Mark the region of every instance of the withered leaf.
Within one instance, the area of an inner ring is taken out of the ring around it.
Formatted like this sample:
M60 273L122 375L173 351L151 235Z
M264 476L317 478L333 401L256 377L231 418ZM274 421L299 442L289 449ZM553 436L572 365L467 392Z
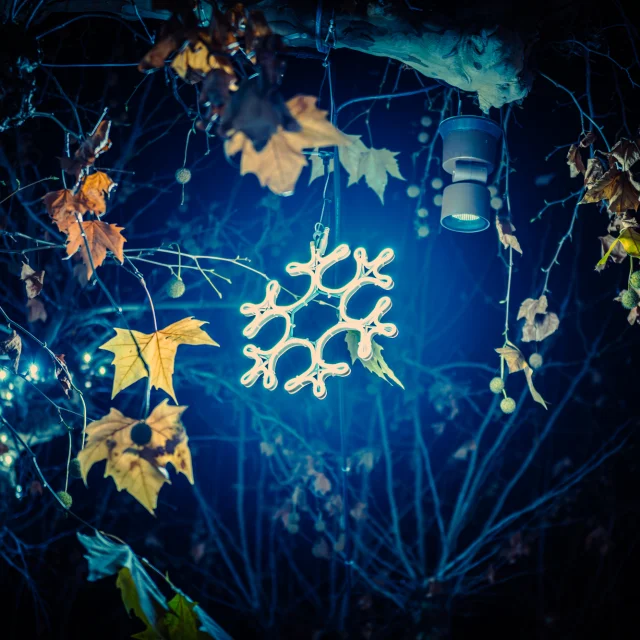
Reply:
M91 264L96 268L102 265L106 257L108 249L122 264L124 260L123 247L126 240L121 233L123 227L98 221L85 221L81 223L82 230L78 223L70 226L68 231L67 254L72 257L79 250L87 270L87 277L90 281L93 271ZM82 232L86 235L86 245L83 237ZM87 251L87 243L91 256Z
M548 302L546 295L542 295L539 299L526 299L521 305L518 314L517 319L525 319L522 338L523 342L537 341L539 342L545 339L554 333L559 328L559 318L555 313L547 311Z
M111 142L109 137L111 121L106 120L102 120L92 135L91 135L82 142L71 158L66 157L60 158L60 163L64 171L74 176L77 181L87 167L92 166L97 158L111 147Z
M603 166L599 159L595 158L588 159L584 179L584 185L587 190L591 189L596 182L601 178L604 172Z
M186 432L181 422L181 416L187 407L167 405L169 400L165 400L152 411L147 419L143 421L127 417L112 407L108 415L88 425L86 446L78 455L83 479L86 483L89 470L97 462L106 460L105 476L112 476L119 491L126 490L153 514L157 505L158 493L163 485L170 482L166 468L170 462L178 472L184 474L192 485L194 481L191 458ZM150 439L147 444L139 445L132 440L132 429L143 422L151 429Z
M42 290L45 271L34 271L28 263L23 263L20 278L25 282L26 292L29 299L35 298Z
M608 211L611 213L623 213L629 210L637 211L640 204L640 193L639 186L633 179L629 172L622 172L615 167L613 167L603 174L584 195L580 203L596 203L604 200L608 201Z
M533 370L526 361L521 351L511 343L507 343L505 347L496 349L496 351L506 362L508 367L509 373L514 373L520 371L524 371L530 393L533 399L547 409L546 403L542 397L535 388L533 384Z
M61 232L67 234L71 225L76 224L76 213L81 214L85 211L84 205L72 191L67 189L47 193L43 198L43 201L52 220Z
M21 338L14 329L11 336L11 337L4 340L0 340L0 354L8 356L11 362L12 368L17 375L22 348L22 342Z
M60 364L56 363L55 372L56 377L64 392L69 399L72 386L65 360L65 354L60 354L55 356L60 362L64 366L60 366Z
M510 219L506 218L501 218L498 214L496 217L496 227L498 232L499 240L506 249L510 247L522 254L523 253L518 240L514 234L515 228Z
M106 201L105 196L109 196L110 193L117 185L105 172L98 171L89 175L84 179L78 195L78 200L83 204L85 209L93 212L99 215L106 213Z
M48 315L44 305L42 301L37 298L32 299L28 300L27 305L27 319L30 323L38 321L46 322Z
M404 390L404 386L386 362L382 354L383 348L372 339L372 349L373 353L372 357L367 360L361 359L358 355L358 350L360 339L360 335L358 331L346 331L345 340L353 365L358 359L365 368L390 384L395 383Z
M574 144L570 146L567 156L567 164L569 165L570 173L570 177L574 178L581 174L585 174L585 168L581 154L580 147Z
M613 147L609 155L615 159L621 166L622 171L628 171L640 158L640 150L637 143L622 137Z
M349 139L326 120L326 112L316 108L316 97L299 95L286 103L291 114L301 127L300 131L286 131L280 127L260 153L256 151L250 139L241 132L236 132L225 144L226 154L234 155L242 150L241 174L254 173L258 178L262 186L266 186L275 193L282 195L292 193L303 167L307 165L307 160L302 153L302 149L328 146L349 144Z
M609 259L618 264L626 260L627 254L623 246L620 242L618 238L613 237L612 235L608 234L609 235L600 237L602 257L595 267L596 271L601 271L606 267L608 259Z

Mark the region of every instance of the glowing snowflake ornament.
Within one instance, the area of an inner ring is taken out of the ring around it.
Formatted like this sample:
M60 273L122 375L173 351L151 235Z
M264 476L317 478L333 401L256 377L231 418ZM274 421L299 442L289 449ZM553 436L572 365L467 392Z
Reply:
M330 339L342 332L357 331L359 335L358 357L365 362L373 357L372 338L379 335L390 338L397 336L397 328L394 324L381 322L382 316L388 312L392 305L391 299L386 296L380 298L371 312L363 318L350 318L347 306L353 295L363 286L374 285L388 291L394 286L391 276L380 274L380 270L395 258L393 250L389 248L385 249L374 259L369 262L365 248L358 248L352 253L355 260L355 275L349 282L338 288L327 287L322 281L326 271L339 262L348 258L351 252L347 244L342 244L325 256L327 228L323 241L318 248L314 242L310 243L311 259L305 263L291 262L285 269L290 276L306 275L311 279L306 293L289 305L279 305L277 301L281 288L277 280L267 282L265 299L259 304L245 303L239 309L244 316L254 316L242 333L252 340L265 325L275 318L283 318L285 326L282 338L271 349L262 349L252 344L246 345L242 353L255 361L253 365L241 378L241 383L249 388L262 376L265 389L273 390L277 387L276 365L279 358L290 349L300 346L309 350L311 363L303 373L286 381L284 388L290 393L296 393L309 384L313 385L313 393L319 400L327 396L326 379L333 376L347 376L351 370L347 362L327 363L323 356L323 350ZM315 341L294 336L294 317L296 312L304 308L320 294L338 299L336 324L329 328Z

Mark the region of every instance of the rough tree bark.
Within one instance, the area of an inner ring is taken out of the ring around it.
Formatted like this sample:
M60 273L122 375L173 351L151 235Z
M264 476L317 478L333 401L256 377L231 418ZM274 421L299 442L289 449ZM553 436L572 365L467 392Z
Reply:
M453 9L441 1L409 0L374 1L354 0L332 3L328 0L263 0L258 2L245 2L246 7L263 11L274 30L285 37L291 46L315 47L318 7L324 5L321 11L319 37L324 40L333 14L337 48L347 48L373 55L396 59L425 75L465 91L476 93L480 107L483 111L525 98L531 84L526 68L526 53L531 29L508 26L511 16L506 14L503 0L486 1L480 8L458 2ZM70 0L45 6L34 22L53 12L79 13L96 10L96 3L91 0ZM166 9L171 3L164 0L136 0L137 11L145 19L166 19L170 14ZM112 12L129 19L139 20L130 1L123 0L102 0L99 11ZM236 1L218 2L222 9Z

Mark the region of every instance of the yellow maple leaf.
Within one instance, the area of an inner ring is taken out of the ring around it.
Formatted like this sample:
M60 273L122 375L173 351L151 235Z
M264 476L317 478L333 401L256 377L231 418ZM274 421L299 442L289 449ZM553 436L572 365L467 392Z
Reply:
M302 170L308 164L302 149L346 145L350 144L350 140L330 123L326 118L327 112L316 108L317 97L298 95L286 103L289 112L302 128L298 131L286 131L280 126L262 151L257 152L251 141L244 133L237 131L225 143L225 151L230 156L242 151L241 166L241 174L253 173L257 176L262 186L266 186L273 192L280 195L291 194Z
M348 350L352 359L352 365L358 359L365 368L391 384L391 380L404 390L404 386L385 361L382 352L383 348L372 339L372 357L365 361L358 357L358 348L360 335L358 331L347 331L345 338Z
M222 68L228 73L233 74L233 68L224 56L216 56L209 51L215 48L209 35L202 32L198 34L198 40L193 43L187 43L184 47L175 57L171 64L171 66L178 75L184 80L190 83L198 82L212 70Z
M165 466L170 462L178 472L184 474L192 485L194 481L192 464L187 435L180 419L186 407L169 405L167 399L157 406L145 421L127 417L113 407L108 415L89 424L86 429L87 439L85 447L78 455L83 479L86 485L88 472L96 462L106 460L105 477L112 476L119 492L125 490L135 498L152 514L156 508L159 491L165 483L171 483ZM132 438L132 431L135 425L147 424L150 431L149 441L144 444L137 444Z
M349 177L347 187L357 183L364 176L367 184L378 196L384 205L384 194L388 181L388 175L404 181L405 179L400 172L396 158L399 152L393 152L386 149L368 148L361 140L361 135L345 135L350 141L349 145L339 147L339 160ZM325 173L323 160L317 156L311 156L312 171L309 183ZM333 158L329 163L329 172L333 171Z
M159 331L149 334L127 329L115 328L116 336L99 347L112 352L114 356L112 363L115 367L112 395L112 399L122 390L148 375L147 366L151 380L151 386L166 391L176 403L177 401L173 385L173 376L176 352L179 344L220 346L211 337L200 328L205 323L189 316Z
M92 211L97 214L102 214L106 213L106 204L105 195L109 194L116 184L108 175L100 171L98 171L85 178L79 192L78 197L88 210Z
M87 278L91 279L93 271L92 266L97 267L103 264L107 254L107 250L111 251L120 262L124 262L123 246L126 240L120 232L125 228L95 220L85 221L81 223L91 255L90 259L80 227L76 220L76 224L70 224L68 228L67 254L72 257L78 250L87 269Z

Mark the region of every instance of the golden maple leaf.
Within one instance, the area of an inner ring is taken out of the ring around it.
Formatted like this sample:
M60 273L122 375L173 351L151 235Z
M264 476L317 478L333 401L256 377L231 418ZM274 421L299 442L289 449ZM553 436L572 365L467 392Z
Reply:
M178 472L184 474L190 483L194 484L191 455L188 445L188 439L180 418L186 407L169 405L167 399L158 405L144 421L127 417L113 407L108 415L89 424L86 430L87 438L86 445L78 455L83 479L86 485L89 471L95 463L106 460L105 477L112 476L119 492L125 490L135 498L152 514L156 508L159 491L165 483L171 484L165 467L170 462ZM144 445L136 444L132 438L132 429L138 424L147 424L151 432L149 441Z
M90 259L80 227L77 221L68 227L67 255L72 256L79 250L83 261L87 269L87 278L91 279L93 271L92 266L97 267L103 264L107 254L107 250L111 251L120 262L124 262L123 246L126 240L121 233L124 227L93 220L81 222L91 255Z
M215 48L209 35L205 33L199 33L197 41L185 44L183 48L175 57L171 64L171 66L180 77L187 82L191 83L195 83L199 81L211 71L215 69L223 69L228 73L234 75L233 69L226 57L213 55L210 51Z
M176 403L177 401L173 385L173 376L176 353L179 345L202 345L219 346L209 335L200 328L205 323L190 316L172 324L159 331L149 334L145 334L138 331L116 328L116 336L99 347L112 352L114 356L112 363L115 367L112 395L112 399L121 391L137 381L150 375L151 386L166 391ZM145 362L149 370L148 374Z
M78 199L82 202L86 209L92 211L98 215L106 213L106 206L105 193L107 196L116 185L106 173L98 171L85 178L78 194Z
M300 131L286 131L280 126L262 151L257 152L251 141L243 132L235 131L225 143L225 151L230 156L242 151L241 174L253 173L257 176L262 186L266 186L273 192L280 195L292 193L302 170L307 164L307 159L302 153L302 149L330 146L350 145L350 140L330 123L326 118L327 112L316 108L317 97L299 95L285 103L291 115L301 126Z

